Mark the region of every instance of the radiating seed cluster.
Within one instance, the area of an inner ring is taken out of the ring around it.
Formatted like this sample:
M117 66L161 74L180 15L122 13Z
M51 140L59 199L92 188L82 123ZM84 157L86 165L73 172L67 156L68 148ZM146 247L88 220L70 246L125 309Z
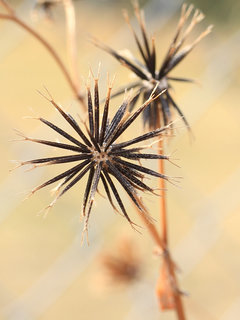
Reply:
M51 208L59 198L76 184L86 175L88 175L83 200L82 213L85 218L85 230L87 230L88 222L95 196L98 189L99 183L101 181L107 196L114 210L123 214L133 227L133 224L127 213L123 202L116 186L116 181L120 184L143 215L149 216L139 196L137 191L148 191L154 194L154 190L143 181L145 174L163 179L168 179L168 177L139 164L139 159L169 159L169 156L141 152L145 147L133 146L140 142L162 135L168 127L160 128L123 142L118 143L117 140L149 105L153 100L158 98L157 93L152 93L147 101L142 105L133 113L126 112L131 102L131 97L126 97L110 122L109 116L109 106L111 90L110 85L103 108L103 113L100 121L100 107L99 100L98 79L95 79L94 94L94 99L92 99L92 94L89 86L87 87L88 107L88 117L84 130L71 115L66 113L52 98L48 99L74 130L78 138L76 138L48 120L39 117L40 121L63 137L67 141L66 143L35 139L24 136L24 140L42 144L49 146L72 151L73 155L64 155L56 157L43 158L25 161L20 163L20 166L30 164L36 167L44 165L71 163L75 163L74 166L33 189L31 194L42 188L57 182L61 182L56 186L57 196L47 208Z
M132 56L129 58L97 40L93 38L93 43L110 54L123 65L131 70L140 80L128 85L127 88L136 88L135 94L130 106L130 110L133 109L140 96L142 96L144 102L148 99L154 87L158 84L156 92L160 92L164 89L166 89L165 93L159 96L159 98L151 102L151 107L144 110L143 113L144 123L148 124L151 129L156 128L160 126L169 124L172 120L172 110L175 110L181 116L187 127L190 127L181 110L173 99L169 89L172 87L171 82L174 81L193 82L192 79L176 77L172 77L169 73L187 56L200 40L206 36L211 30L212 26L210 26L203 32L190 44L182 47L193 28L205 17L199 10L195 10L188 25L187 20L194 10L191 4L188 8L184 3L175 36L168 50L167 54L160 67L157 67L157 59L155 47L155 37L149 38L146 29L143 14L140 10L137 1L135 1L135 14L139 24L141 32L142 39L141 41L130 22L127 12L124 12L125 19L132 32L140 54L142 61ZM122 94L125 90L120 90L112 95L115 96Z

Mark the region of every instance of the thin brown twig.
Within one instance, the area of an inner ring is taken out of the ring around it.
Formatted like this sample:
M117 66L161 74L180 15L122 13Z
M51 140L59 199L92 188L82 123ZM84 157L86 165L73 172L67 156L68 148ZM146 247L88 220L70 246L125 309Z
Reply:
M134 206L138 214L142 220L145 225L151 236L155 242L159 247L162 251L165 251L165 246L163 241L161 237L154 224L150 221L149 220L146 216L147 215L142 214L142 212L135 206Z
M14 14L14 11L5 0L1 0L0 2L5 9L11 14Z
M177 278L175 273L175 269L176 267L170 255L169 251L166 251L166 253L164 256L164 258L167 263L168 268L172 279L173 293L174 295L175 309L178 319L179 320L186 320L186 318L183 304L182 299L182 293L180 292L178 283Z
M159 183L160 195L159 200L160 198L160 216L161 230L162 238L166 247L167 247L168 243L167 231L167 227L166 202L165 183L164 179L159 179ZM163 174L165 172L164 167L164 163L163 159L159 159L158 161L159 167L159 173ZM158 143L159 153L161 155L163 155L164 146L164 142L161 138Z
M11 21L17 24L29 33L35 38L43 45L53 58L56 62L65 77L78 101L82 104L85 110L86 108L85 101L83 96L81 94L78 86L72 78L70 74L65 66L63 62L55 50L47 40L31 27L23 21L16 15L14 10L3 0L0 0L0 4L6 9L8 13L6 14L0 13L0 19L3 19Z
M175 265L171 257L168 247L168 243L167 220L166 196L165 187L165 183L164 179L159 179L160 198L160 211L161 235L164 246L164 251L163 258L166 263L167 269L168 269L168 273L171 278L171 291L173 295L174 301L174 308L177 314L178 320L184 320L186 319L180 290L179 290L177 278L175 272ZM158 143L159 149L159 154L162 155L164 154L164 141L160 139ZM163 159L159 159L159 174L165 174Z
M174 300L174 308L176 312L178 319L179 320L186 320L184 309L181 297L181 293L179 289L178 282L175 273L175 268L176 268L175 264L172 259L170 253L167 248L166 245L161 237L154 224L150 221L148 219L145 215L143 215L141 211L135 206L135 209L145 225L147 229L154 241L163 252L163 258L167 266L169 279L168 280L171 285L171 293L173 294Z

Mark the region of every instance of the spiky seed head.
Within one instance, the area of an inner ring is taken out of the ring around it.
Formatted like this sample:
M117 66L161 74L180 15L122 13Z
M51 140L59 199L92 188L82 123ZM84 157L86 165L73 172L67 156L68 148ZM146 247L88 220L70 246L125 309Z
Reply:
M210 26L204 31L191 43L183 47L186 40L196 25L205 17L197 8L194 12L192 5L183 4L181 14L176 32L165 57L159 68L157 65L157 60L155 46L155 39L148 36L145 24L143 12L141 12L137 1L134 1L134 9L140 30L140 37L131 24L127 11L124 9L124 17L133 35L141 57L141 61L134 57L132 59L122 54L106 45L94 38L92 38L93 43L111 55L116 59L124 66L131 70L140 80L130 84L126 87L137 89L129 107L131 111L140 97L143 97L143 101L148 99L154 87L157 83L159 92L166 88L166 92L150 103L151 107L144 110L143 115L144 122L152 129L158 128L162 125L168 125L173 119L173 111L175 110L183 120L186 126L189 128L188 122L180 109L172 97L170 90L174 81L190 82L194 82L194 80L182 77L172 77L170 73L192 50L205 36L211 32L212 26ZM123 90L120 90L113 95L116 96L123 93Z
M70 151L74 154L60 156L21 161L19 166L30 165L35 167L57 164L73 164L70 168L55 176L33 189L31 194L51 184L58 183L56 190L57 194L55 198L47 208L48 209L52 208L60 197L68 191L82 179L86 174L88 176L83 199L82 208L82 214L85 218L84 231L88 231L88 223L93 203L101 181L107 196L114 210L122 213L131 225L135 227L126 210L115 182L120 184L143 215L147 216L151 224L151 218L138 194L139 191L154 193L154 189L148 186L143 180L145 175L153 176L163 179L169 180L168 177L146 167L138 164L139 159L162 159L169 160L168 156L151 153L142 153L142 150L148 147L132 147L137 143L146 141L157 136L162 136L169 126L151 131L120 143L117 142L118 138L127 130L142 112L147 109L152 102L159 97L159 93L154 90L151 94L147 101L134 112L128 114L127 110L131 101L131 97L127 96L111 120L109 118L109 109L111 85L108 90L107 96L103 108L103 114L100 122L100 106L99 101L98 78L94 82L93 98L89 85L87 88L88 105L87 122L86 126L80 125L70 114L65 112L61 106L51 97L47 98L52 105L75 131L75 136L62 129L55 124L43 118L38 118L41 122L64 138L66 142L53 141L26 137L25 135L20 134L24 141L29 141L64 150Z

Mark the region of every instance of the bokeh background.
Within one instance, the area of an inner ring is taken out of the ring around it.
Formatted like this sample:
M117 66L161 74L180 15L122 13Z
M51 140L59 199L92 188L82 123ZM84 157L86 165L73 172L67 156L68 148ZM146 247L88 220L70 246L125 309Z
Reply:
M38 94L46 86L58 102L74 114L82 113L58 67L43 47L32 37L11 22L0 21L0 84L1 126L0 209L0 319L9 320L121 319L127 320L164 319L176 319L173 312L160 313L154 292L161 260L153 254L154 246L144 228L141 234L134 232L123 218L114 214L108 202L99 196L91 217L89 234L90 246L81 245L82 225L79 221L82 193L80 185L64 196L44 220L38 213L52 200L49 190L43 190L26 201L22 201L29 191L56 172L58 168L48 168L26 172L23 168L9 172L14 166L12 159L28 159L45 156L56 152L32 143L8 141L17 138L12 128L17 128L30 136L55 139L55 135L35 120L24 119L25 116L42 116L61 125L62 120L45 99ZM200 85L176 83L174 96L186 115L194 131L195 140L191 143L187 132L180 124L177 136L168 143L168 152L176 151L180 169L167 165L167 174L182 176L181 189L168 185L168 202L170 245L180 270L179 276L182 289L190 294L184 300L189 320L234 320L240 317L240 236L239 232L240 218L239 182L240 178L240 109L239 105L240 59L239 1L213 1L193 0L192 3L206 14L206 18L197 28L198 32L210 24L215 25L213 32L174 70L173 75L197 78ZM76 7L79 62L79 70L82 77L87 78L89 64L95 73L101 60L101 93L105 95L107 70L112 77L116 73L115 88L131 80L129 73L110 57L86 41L89 32L117 49L131 48L134 53L136 48L121 13L122 7L133 11L129 1L78 1L74 2ZM116 245L123 237L129 239L139 256L141 269L141 277L130 285L109 284L105 277L106 273L100 262L101 253L116 251ZM144 8L148 31L155 34L160 64L174 33L181 6L181 1L151 0L140 2ZM57 50L67 64L64 17L61 7L54 8L52 22L43 18L32 19L33 1L9 1L22 18L44 35ZM158 220L158 200L147 196L146 203L152 215ZM136 215L127 197L123 192L123 197L131 217L137 221ZM135 134L136 127L126 133L129 137ZM120 100L112 104L112 111L117 104ZM137 131L142 126L139 120Z

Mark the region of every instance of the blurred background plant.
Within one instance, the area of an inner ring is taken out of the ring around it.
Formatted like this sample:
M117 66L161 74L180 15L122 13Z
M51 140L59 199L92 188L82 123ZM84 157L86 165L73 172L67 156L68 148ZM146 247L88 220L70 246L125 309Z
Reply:
M4 319L78 319L80 310L83 319L101 318L128 319L159 319L159 313L153 290L157 277L159 260L152 257L152 245L145 230L142 235L135 234L136 245L143 251L144 261L148 261L141 279L129 287L117 287L100 295L95 290L94 283L87 281L99 268L97 258L99 254L118 233L121 219L105 212L112 209L98 198L97 213L91 226L91 249L80 246L81 226L78 222L79 190L64 199L45 220L37 218L35 214L48 201L46 191L25 202L20 201L25 197L19 191L27 192L41 180L47 177L47 171L27 173L19 172L9 175L9 159L35 158L40 149L19 144L9 144L8 140L15 137L11 128L22 128L29 136L47 134L32 121L22 120L22 116L45 114L50 119L55 119L55 113L50 110L48 104L35 92L45 85L63 105L79 112L79 104L72 99L73 95L61 72L43 47L24 31L6 21L0 21L1 47L0 53L1 83L1 189L1 240L0 317ZM182 190L168 186L171 242L173 255L182 271L180 275L183 288L191 293L185 300L189 319L214 319L229 320L236 319L240 311L239 268L238 255L240 238L238 233L240 203L239 198L239 120L240 111L237 107L239 80L239 2L222 0L217 2L193 1L194 5L204 12L211 23L215 24L214 33L207 38L175 72L176 76L183 74L198 79L202 86L177 84L175 94L196 136L195 144L189 145L186 130L179 130L178 137L170 141L169 152L176 149L181 160ZM74 2L76 8L78 65L80 74L87 77L89 65L97 69L98 60L102 62L102 72L117 73L117 84L126 84L126 72L116 64L109 65L109 58L86 42L87 31L115 47L121 48L132 43L132 38L120 13L123 6L132 12L131 4L127 1L79 1ZM52 8L52 19L32 19L33 1L8 1L23 19L43 35L57 50L66 65L68 65L65 37L65 13L59 5ZM140 2L145 11L149 28L161 42L157 49L160 55L164 57L175 30L181 4L175 1L152 0ZM157 204L150 197L146 202L152 213L158 212ZM179 169L166 167L168 175L179 175ZM162 319L176 319L171 311L160 315ZM123 234L133 233L127 224ZM42 149L42 154L47 156L46 150ZM129 202L127 210L133 210ZM132 131L140 130L138 125Z
M119 284L128 284L134 281L139 280L143 267L143 262L138 248L134 244L134 239L132 238L120 237L119 239L115 239L112 250L104 251L99 256L100 262L100 274L105 276L107 282L114 285Z

